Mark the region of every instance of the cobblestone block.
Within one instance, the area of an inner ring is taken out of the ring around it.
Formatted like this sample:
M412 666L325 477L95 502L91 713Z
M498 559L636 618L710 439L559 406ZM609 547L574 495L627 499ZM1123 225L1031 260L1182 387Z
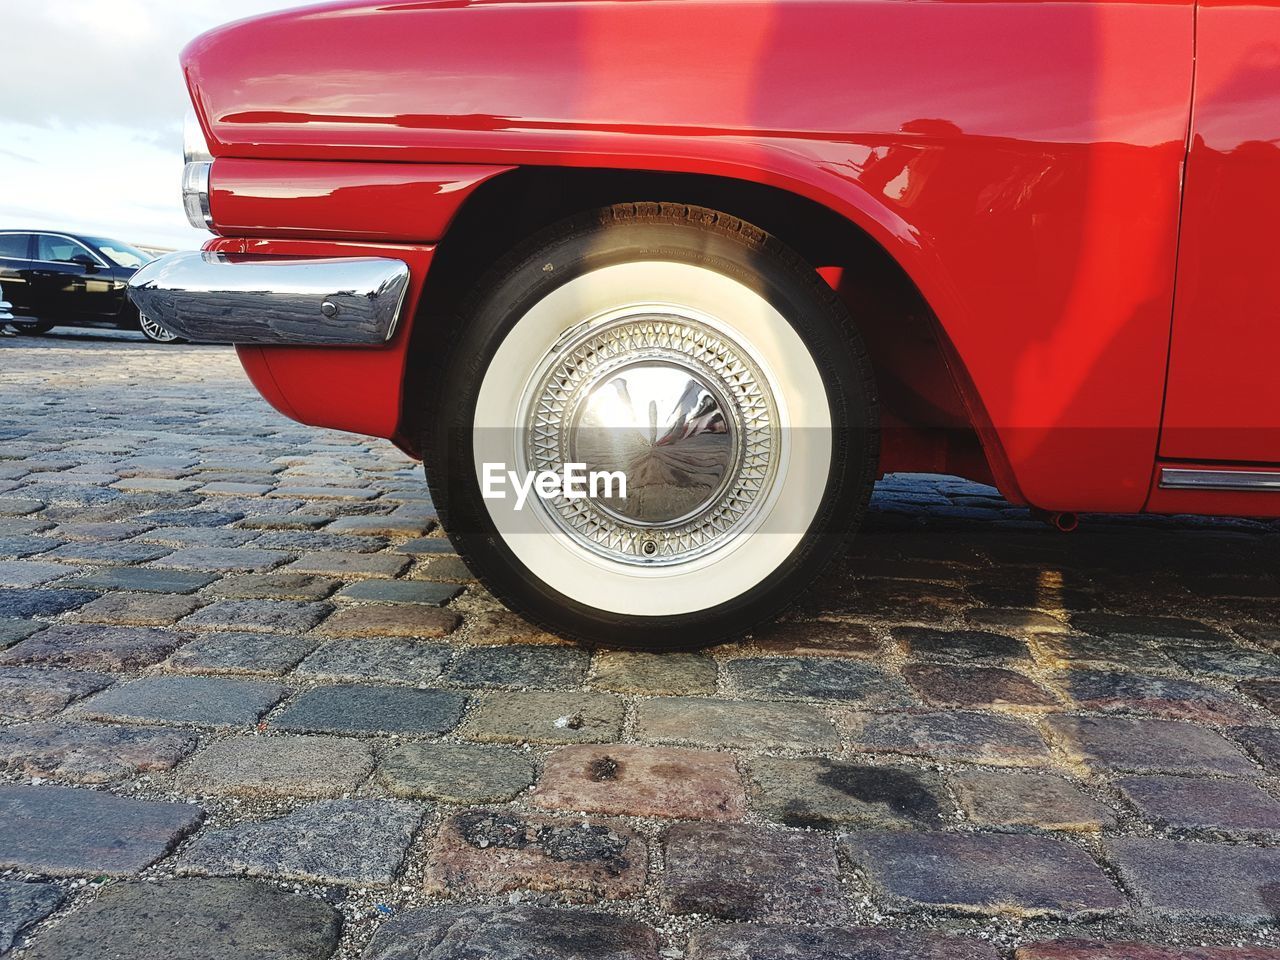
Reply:
M897 627L892 632L894 639L905 648L911 657L959 662L1026 661L1030 659L1030 653L1025 642L999 633L975 630L946 630L921 627Z
M352 584L339 591L337 598L352 601L369 601L377 603L442 606L460 594L463 588L455 584L438 583L424 580L402 580L380 581L369 580Z
M104 675L63 670L34 670L0 667L0 717L15 720L37 719L53 715L74 701L111 685L113 679Z
M466 735L476 740L505 743L537 742L559 744L614 741L620 737L623 717L623 703L618 697L602 693L495 691L480 696L464 731Z
M100 568L66 582L65 586L108 591L112 590L188 594L193 593L218 579L216 574L170 570L134 568Z
M806 704L744 702L693 697L670 697L641 701L637 707L637 736L647 740L688 743L700 746L813 750L835 748L839 741L834 725L820 709Z
M0 588L0 617L22 619L40 616L51 617L75 609L96 598L98 594L86 590L62 589Z
M230 631L216 631L202 634L176 651L164 665L170 670L179 673L202 674L226 673L268 677L282 675L297 666L318 644L318 639L308 636Z
M980 826L1007 827L1090 832L1117 825L1116 816L1110 808L1089 796L1073 783L1060 777L1042 774L1010 773L973 770L957 772L950 779L967 821Z
M213 548L224 549L241 547L253 540L255 535L245 531L220 527L167 526L149 531L137 538L143 542L164 544L174 548Z
M290 513L263 513L247 515L235 525L246 530L316 530L326 526L330 521L329 517L308 514Z
M837 621L808 620L804 621L780 621L756 631L749 639L749 649L768 655L799 657L841 656L846 657L875 657L880 651L882 644L867 625Z
M1115 838L1107 843L1107 857L1142 904L1162 916L1186 921L1227 922L1245 925L1274 924L1276 914L1276 878L1280 876L1280 849L1228 844L1180 842L1145 838Z
M299 808L277 819L245 822L223 829L205 831L188 846L178 861L180 872L222 875L233 874L362 886L367 885L384 886L393 883L426 812L422 807L402 800L321 800Z
M179 789L194 794L260 795L284 797L330 798L353 792L367 779L373 768L373 755L370 745L362 741L346 738L283 735L238 737L213 743L184 765L178 777Z
M733 755L700 750L622 745L599 746L586 745L561 748L550 755L531 799L542 808L605 814L660 818L673 817L725 821L741 819L746 811L746 798Z
M879 709L911 706L915 701L902 680L873 665L851 660L774 658L733 659L723 667L727 681L745 695L771 699L812 699L853 702L870 709Z
M170 548L126 541L122 542L70 542L42 555L44 559L94 565L108 566L142 564L162 558L171 553Z
M1280 774L1280 730L1274 728L1258 727L1242 728L1232 731L1234 737L1245 744L1252 755L1258 758L1268 772L1274 774Z
M1011 717L973 712L952 711L925 713L849 713L847 722L854 747L858 750L1007 766L1040 765L1049 759L1048 747L1036 729L1028 723Z
M66 896L61 888L51 883L23 883L15 881L0 881L0 955L6 954L18 941L20 936L59 907Z
M1108 712L1139 712L1156 714L1164 717L1219 722L1246 722L1255 712L1247 705L1212 687L1192 681L1111 671L1072 671L1065 675L1063 685L1070 696L1084 708Z
M228 480L221 480L208 482L195 491L201 495L228 496L243 496L250 497L263 495L273 490L273 485L268 483L241 482Z
M1260 680L1247 682L1240 685L1241 691L1254 700L1261 704L1273 713L1280 716L1280 681L1268 681Z
M13 561L0 561L0 586L27 588L39 586L54 580L81 572L79 568L65 564L15 560Z
M0 650L4 650L25 639L45 628L45 624L41 622L15 619L0 619Z
M305 554L285 568L291 571L351 578L362 577L391 578L398 576L407 569L411 561L405 556L388 553L356 553L331 551Z
M454 549L450 541L445 537L422 537L410 540L392 547L392 551L415 556L449 555L454 554ZM413 523L420 522L413 520L406 520L402 522ZM383 519L394 520L398 518L382 518Z
M157 527L172 526L211 527L227 526L242 519L244 515L242 511L195 509L179 509L175 510L159 510L147 513L143 519Z
M701 929L695 932L690 942L689 960L998 960L999 955L992 946L977 940L935 933L871 928L770 926L747 924L732 924Z
M1055 634L1065 632L1068 628L1064 621L1047 612L1013 607L976 607L966 611L964 615L967 622L979 631L994 630L1007 630L1027 635Z
M135 626L159 626L172 624L193 612L200 606L200 602L190 597L173 594L149 594L111 593L102 596L75 611L69 618L75 622L113 624Z
M136 670L160 662L191 636L182 632L146 627L123 627L71 624L54 624L0 654L0 663L71 667L94 670Z
M46 553L59 546L63 542L49 537L19 535L0 536L0 558L7 559L21 559Z
M241 574L225 577L210 588L209 593L218 597L241 600L260 599L311 601L322 600L331 595L341 584L340 580L311 575L285 572L274 572L262 574Z
M325 602L278 600L217 600L182 622L184 627L264 632L302 633L318 625L334 608Z
M272 569L292 559L292 554L282 551L238 547L230 548L208 547L191 547L178 550L165 557L161 566L180 569L226 572L259 572Z
M139 679L113 687L78 705L74 712L90 719L182 724L215 728L234 727L254 724L285 695L287 689L279 684L260 681L232 680L197 677L156 676Z
M1117 772L1145 773L1218 774L1232 776L1250 776L1258 771L1237 748L1215 732L1184 722L1140 719L1061 716L1052 718L1048 722L1055 738L1070 755L1094 768Z
M1211 780L1166 776L1120 778L1114 784L1137 809L1142 817L1160 827L1184 830L1199 830L1230 833L1255 833L1272 834L1280 832L1280 802L1252 782L1235 780Z
M470 960L479 956L489 960L659 960L659 940L654 930L647 924L611 913L530 906L464 906L442 905L411 910L382 924L363 956L363 960Z
M378 490L356 487L328 486L294 486L282 485L271 492L268 496L302 500L345 500L366 501L376 499L379 495Z
M90 784L106 783L139 773L171 769L196 747L196 737L186 733L143 728L75 723L66 724L37 723L0 729L0 769L18 773L26 777L63 779Z
M152 529L152 524L138 521L111 521L109 522L87 522L83 523L65 522L58 524L55 533L57 538L65 540L116 541L138 538Z
M1016 951L1014 960L1280 960L1280 950L1266 947L1210 946L1166 946L1136 941L1112 941L1062 940L1023 947Z
M839 906L839 885L834 847L830 836L825 834L772 830L748 825L690 823L671 826L662 834L666 868L659 886L662 907L675 914L703 914L728 919L789 919L800 916L816 920Z
M40 510L44 505L43 501L26 496L7 496L0 498L0 516L13 517L19 517L34 513Z
M560 638L529 623L522 618L505 610L483 610L468 616L471 636L482 637L487 644L513 643L548 643L557 645L563 642Z
M655 653L601 650L595 654L593 675L591 681L593 687L622 693L688 695L715 692L717 680L716 662L708 655L692 653Z
M111 886L76 914L74 922L61 924L43 933L26 955L33 960L87 960L91 958L153 957L168 960L265 960L326 960L337 947L341 928L341 915L332 907L312 897L300 896L258 882L217 879L183 879L154 883L130 882Z
M497 687L543 690L563 690L579 686L586 674L591 655L584 649L576 647L540 645L505 645L489 647L470 647L463 650L446 672L446 677L452 682L464 687Z
M841 839L842 849L870 881L895 906L911 908L923 906L978 913L1084 919L1124 911L1127 902L1098 865L1078 847L1063 841L1040 836L1009 834L959 834L905 831L869 831L844 835Z
M1172 646L1167 654L1187 670L1197 676L1207 674L1245 679L1254 678L1280 678L1280 655L1252 650L1237 646L1226 647L1197 648Z
M1199 621L1186 618L1121 614L1104 612L1081 612L1071 615L1071 625L1081 631L1102 636L1159 640L1221 641L1223 637L1219 631Z
M323 642L298 668L297 675L330 680L383 680L419 684L424 684L438 678L444 665L452 655L452 648L410 639L388 638L345 638Z
M326 620L319 629L320 633L333 636L385 636L430 639L446 636L457 628L462 618L455 612L414 605L392 605L370 604L340 609Z
M378 767L378 779L394 796L410 798L428 798L450 803L490 803L510 800L530 786L534 778L534 766L531 760L514 750L468 744L442 744L410 743L398 746L388 752Z
M1175 665L1163 652L1138 639L1122 637L1100 637L1083 634L1065 634L1060 636L1045 636L1037 639L1038 649L1045 661L1060 661L1063 667L1077 665L1115 667L1129 669L1137 662L1148 668L1171 668Z
M820 757L796 759L761 757L749 762L749 774L753 785L752 805L769 817L791 827L828 828L840 824L939 826L952 807L938 775L903 767L875 766Z
M469 810L449 818L440 829L427 864L425 888L428 895L492 895L514 890L555 891L584 898L618 899L638 893L644 885L648 868L648 849L643 837L619 821L570 819L526 816L512 811Z
M390 537L422 537L435 525L429 521L414 518L377 516L348 516L336 518L327 528L327 532L365 536Z
M272 728L287 731L356 734L405 734L437 736L450 730L459 723L466 700L465 696L448 690L348 685L316 687L304 693L271 721Z
M419 560L412 575L416 578L437 581L450 581L456 583L475 583L476 578L464 561L457 556L443 555Z
M389 542L385 537L342 535L327 530L323 532L303 531L278 531L262 533L250 544L255 547L285 550L305 553L294 565L298 565L309 557L338 556L345 563L351 554L372 555L384 550ZM387 553L380 556L403 561L404 557L393 557Z
M136 873L167 854L177 842L198 826L204 816L199 807L186 804L131 800L88 789L46 786L34 787L0 784L0 868L52 875L124 876Z
M1058 699L1024 675L1004 668L971 667L952 664L918 664L905 667L902 674L908 683L926 703L932 706L947 706L965 708L984 706L1048 707L1057 705Z

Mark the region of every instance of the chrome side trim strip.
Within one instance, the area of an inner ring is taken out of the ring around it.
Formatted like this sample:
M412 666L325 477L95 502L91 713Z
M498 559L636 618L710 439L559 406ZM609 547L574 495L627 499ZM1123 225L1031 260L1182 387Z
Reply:
M1161 471L1159 486L1163 489L1233 491L1275 492L1280 493L1280 471L1214 470L1164 467Z
M162 257L139 269L129 281L129 295L141 313L173 332L194 342L318 345L379 345L393 336L409 285L410 269L402 260L375 257L327 258L270 257L182 251Z

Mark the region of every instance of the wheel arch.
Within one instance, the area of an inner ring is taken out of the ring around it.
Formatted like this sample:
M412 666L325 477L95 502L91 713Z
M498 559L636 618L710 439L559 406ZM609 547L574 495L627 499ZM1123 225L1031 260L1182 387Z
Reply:
M784 187L729 176L647 170L522 165L483 183L466 199L437 249L421 302L409 351L399 443L413 449L436 376L431 370L439 339L448 337L457 320L452 309L492 263L527 237L569 216L618 203L648 201L686 203L718 210L753 224L778 237L821 273L851 307L870 350L880 388L884 431L883 471L950 472L997 483L1006 494L1018 498L1016 486L981 402L935 308L915 278L919 273L940 276L926 265L927 255L907 228L885 211L883 218L828 196L817 199Z

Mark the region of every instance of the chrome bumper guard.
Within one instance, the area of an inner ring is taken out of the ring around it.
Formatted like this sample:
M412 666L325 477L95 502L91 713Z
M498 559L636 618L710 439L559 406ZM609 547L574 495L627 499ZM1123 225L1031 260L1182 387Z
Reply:
M13 320L12 309L11 303L7 302L3 299L3 291L0 287L0 323L6 323Z
M320 345L337 346L384 344L395 332L409 283L410 271L403 261L387 258L290 258L184 251L164 256L138 269L129 282L128 294L141 313L176 334L191 341L210 343Z

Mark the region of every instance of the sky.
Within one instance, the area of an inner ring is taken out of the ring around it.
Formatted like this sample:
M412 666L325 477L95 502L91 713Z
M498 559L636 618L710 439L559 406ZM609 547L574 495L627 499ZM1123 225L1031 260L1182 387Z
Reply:
M188 40L219 24L255 14L301 5L297 0L2 0L4 69L0 73L0 228L41 228L103 236L137 244L190 249L210 236L188 225L181 207L182 121L189 103L176 57Z

